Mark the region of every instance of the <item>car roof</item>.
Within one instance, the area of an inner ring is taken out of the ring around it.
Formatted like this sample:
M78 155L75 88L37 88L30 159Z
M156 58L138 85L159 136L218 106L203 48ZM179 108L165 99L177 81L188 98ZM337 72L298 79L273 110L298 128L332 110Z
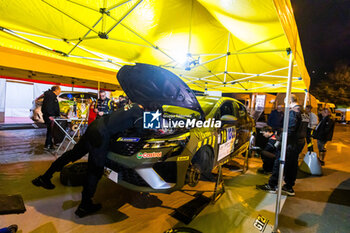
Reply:
M200 104L202 109L206 116L207 115L208 115L216 104L220 101L223 102L227 100L233 101L239 103L240 103L239 101L233 98L227 97L209 96L197 96L197 99L199 103Z

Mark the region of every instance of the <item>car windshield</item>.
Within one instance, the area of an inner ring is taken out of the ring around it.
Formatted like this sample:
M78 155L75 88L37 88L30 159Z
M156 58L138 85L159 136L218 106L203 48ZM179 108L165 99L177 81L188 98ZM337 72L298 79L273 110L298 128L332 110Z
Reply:
M199 96L201 97L197 97L197 99L205 115L208 115L211 111L220 98L219 97L215 97Z

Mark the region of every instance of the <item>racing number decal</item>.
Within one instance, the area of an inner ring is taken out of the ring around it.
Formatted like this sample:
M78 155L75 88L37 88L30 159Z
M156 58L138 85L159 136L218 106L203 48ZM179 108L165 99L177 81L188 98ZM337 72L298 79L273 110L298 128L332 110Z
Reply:
M254 223L254 227L256 227L260 232L264 232L265 229L269 221L269 220L261 215L258 215L258 216Z
M236 131L235 127L228 127L230 128L223 129L220 133L221 138L221 142L219 146L218 158L217 160L219 161L225 157L233 152L234 148L234 142L236 138Z

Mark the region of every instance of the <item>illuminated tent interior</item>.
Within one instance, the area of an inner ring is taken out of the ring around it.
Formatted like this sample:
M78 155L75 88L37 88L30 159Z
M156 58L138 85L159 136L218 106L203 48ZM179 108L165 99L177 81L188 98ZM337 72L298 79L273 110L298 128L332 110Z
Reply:
M303 92L308 89L310 79L305 66L300 42L291 4L289 0L275 0L271 1L261 0L252 1L240 0L152 0L30 0L19 0L15 1L1 1L0 16L0 75L5 76L16 77L16 72L12 73L8 70L14 69L41 74L41 79L59 83L70 83L74 79L76 84L92 86L100 82L107 88L116 89L120 88L115 77L117 71L125 64L146 63L163 67L177 74L192 88L199 91L212 90L227 92L285 92L287 86L289 55L291 50L295 60L293 74L292 92ZM37 79L28 73L27 78Z

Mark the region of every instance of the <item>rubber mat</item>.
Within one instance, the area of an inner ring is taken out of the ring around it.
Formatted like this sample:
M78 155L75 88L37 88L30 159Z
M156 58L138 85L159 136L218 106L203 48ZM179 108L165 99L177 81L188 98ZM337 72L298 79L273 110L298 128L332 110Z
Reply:
M0 194L0 214L15 214L24 213L26 210L23 200L22 196L20 195L6 195Z
M189 202L183 205L178 208L171 214L172 216L173 217L186 224L188 224L205 208L211 201L211 199L207 197L202 195L198 195L198 196Z

